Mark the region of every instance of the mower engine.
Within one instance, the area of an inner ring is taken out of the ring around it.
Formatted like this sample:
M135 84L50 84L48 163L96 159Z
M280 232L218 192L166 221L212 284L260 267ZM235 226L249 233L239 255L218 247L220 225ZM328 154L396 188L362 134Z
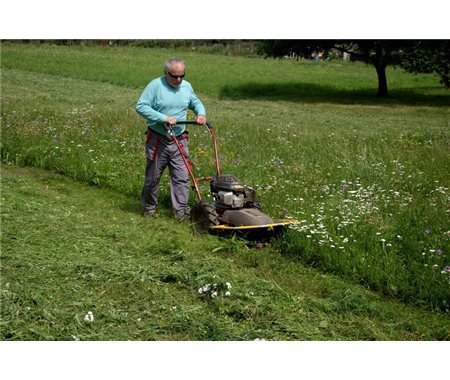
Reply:
M215 209L219 222L232 226L256 226L265 225L273 223L272 219L261 211L259 204L256 200L256 196L255 191L251 188L246 186L234 176L228 174L214 177L211 181L211 191L215 199Z
M210 185L211 191L216 201L217 207L224 209L236 209L256 207L259 208L256 202L256 198L255 191L251 188L246 186L234 176L228 174L214 177L211 181Z

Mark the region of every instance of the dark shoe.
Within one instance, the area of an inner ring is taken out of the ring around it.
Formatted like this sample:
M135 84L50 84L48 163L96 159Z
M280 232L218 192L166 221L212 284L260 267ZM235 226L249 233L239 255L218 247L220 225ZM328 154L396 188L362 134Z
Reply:
M143 217L146 218L155 218L156 216L156 210L145 210L143 213Z
M190 211L188 208L188 211L187 209L183 215L175 215L175 219L181 221L190 220Z

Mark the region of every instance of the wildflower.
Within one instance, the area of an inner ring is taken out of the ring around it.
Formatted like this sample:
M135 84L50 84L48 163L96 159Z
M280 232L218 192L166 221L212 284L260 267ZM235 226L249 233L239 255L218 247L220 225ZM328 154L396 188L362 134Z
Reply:
M230 296L231 295L230 291L226 291L225 294L225 296Z
M85 315L84 320L85 322L92 323L94 321L94 317L92 311L87 311L89 312Z
M226 285L229 290L230 288L231 290L232 286L230 282L226 282Z
M211 284L207 284L203 286L198 289L198 293L203 294L201 293L205 293L209 291L211 287Z

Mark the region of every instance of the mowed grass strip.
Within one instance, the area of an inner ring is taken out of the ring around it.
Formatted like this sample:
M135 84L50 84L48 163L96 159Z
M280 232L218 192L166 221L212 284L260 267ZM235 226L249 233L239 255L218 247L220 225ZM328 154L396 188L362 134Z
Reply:
M446 340L450 326L448 317L387 300L363 288L303 266L298 261L282 256L272 245L261 249L252 249L235 240L222 240L211 236L193 237L188 223L180 223L163 214L156 220L141 218L136 200L114 192L84 185L59 175L32 168L23 168L2 164L1 340L340 340Z

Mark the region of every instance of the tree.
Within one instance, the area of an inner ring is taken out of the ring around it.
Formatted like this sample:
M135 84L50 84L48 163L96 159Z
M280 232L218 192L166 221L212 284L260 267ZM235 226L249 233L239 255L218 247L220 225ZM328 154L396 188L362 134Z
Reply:
M374 65L377 73L378 81L378 91L377 95L380 97L388 97L388 91L386 71L386 67L389 65L396 65L400 64L403 50L410 47L411 42L402 40L403 41L389 40L356 40L354 41L350 41L336 42L335 46L338 50L349 53L357 60Z
M420 40L414 42L413 46L405 50L402 58L401 67L407 71L413 73L435 73L440 76L440 82L444 85L446 89L450 89L450 80L449 76L450 66L450 40Z
M320 40L266 40L258 42L257 53L262 55L269 56L274 58L287 56L296 58L303 57L308 57L313 53L321 49L328 50L334 47L336 41Z
M387 65L397 65L401 63L402 52L406 49L411 49L412 42L408 40L352 40L282 40L274 41L268 40L262 42L260 46L259 52L272 57L279 57L292 54L303 56L307 55L319 49L329 50L332 48L351 54L352 58L366 63L373 64L376 70L378 79L378 96L383 97L388 96L388 90L386 72Z

